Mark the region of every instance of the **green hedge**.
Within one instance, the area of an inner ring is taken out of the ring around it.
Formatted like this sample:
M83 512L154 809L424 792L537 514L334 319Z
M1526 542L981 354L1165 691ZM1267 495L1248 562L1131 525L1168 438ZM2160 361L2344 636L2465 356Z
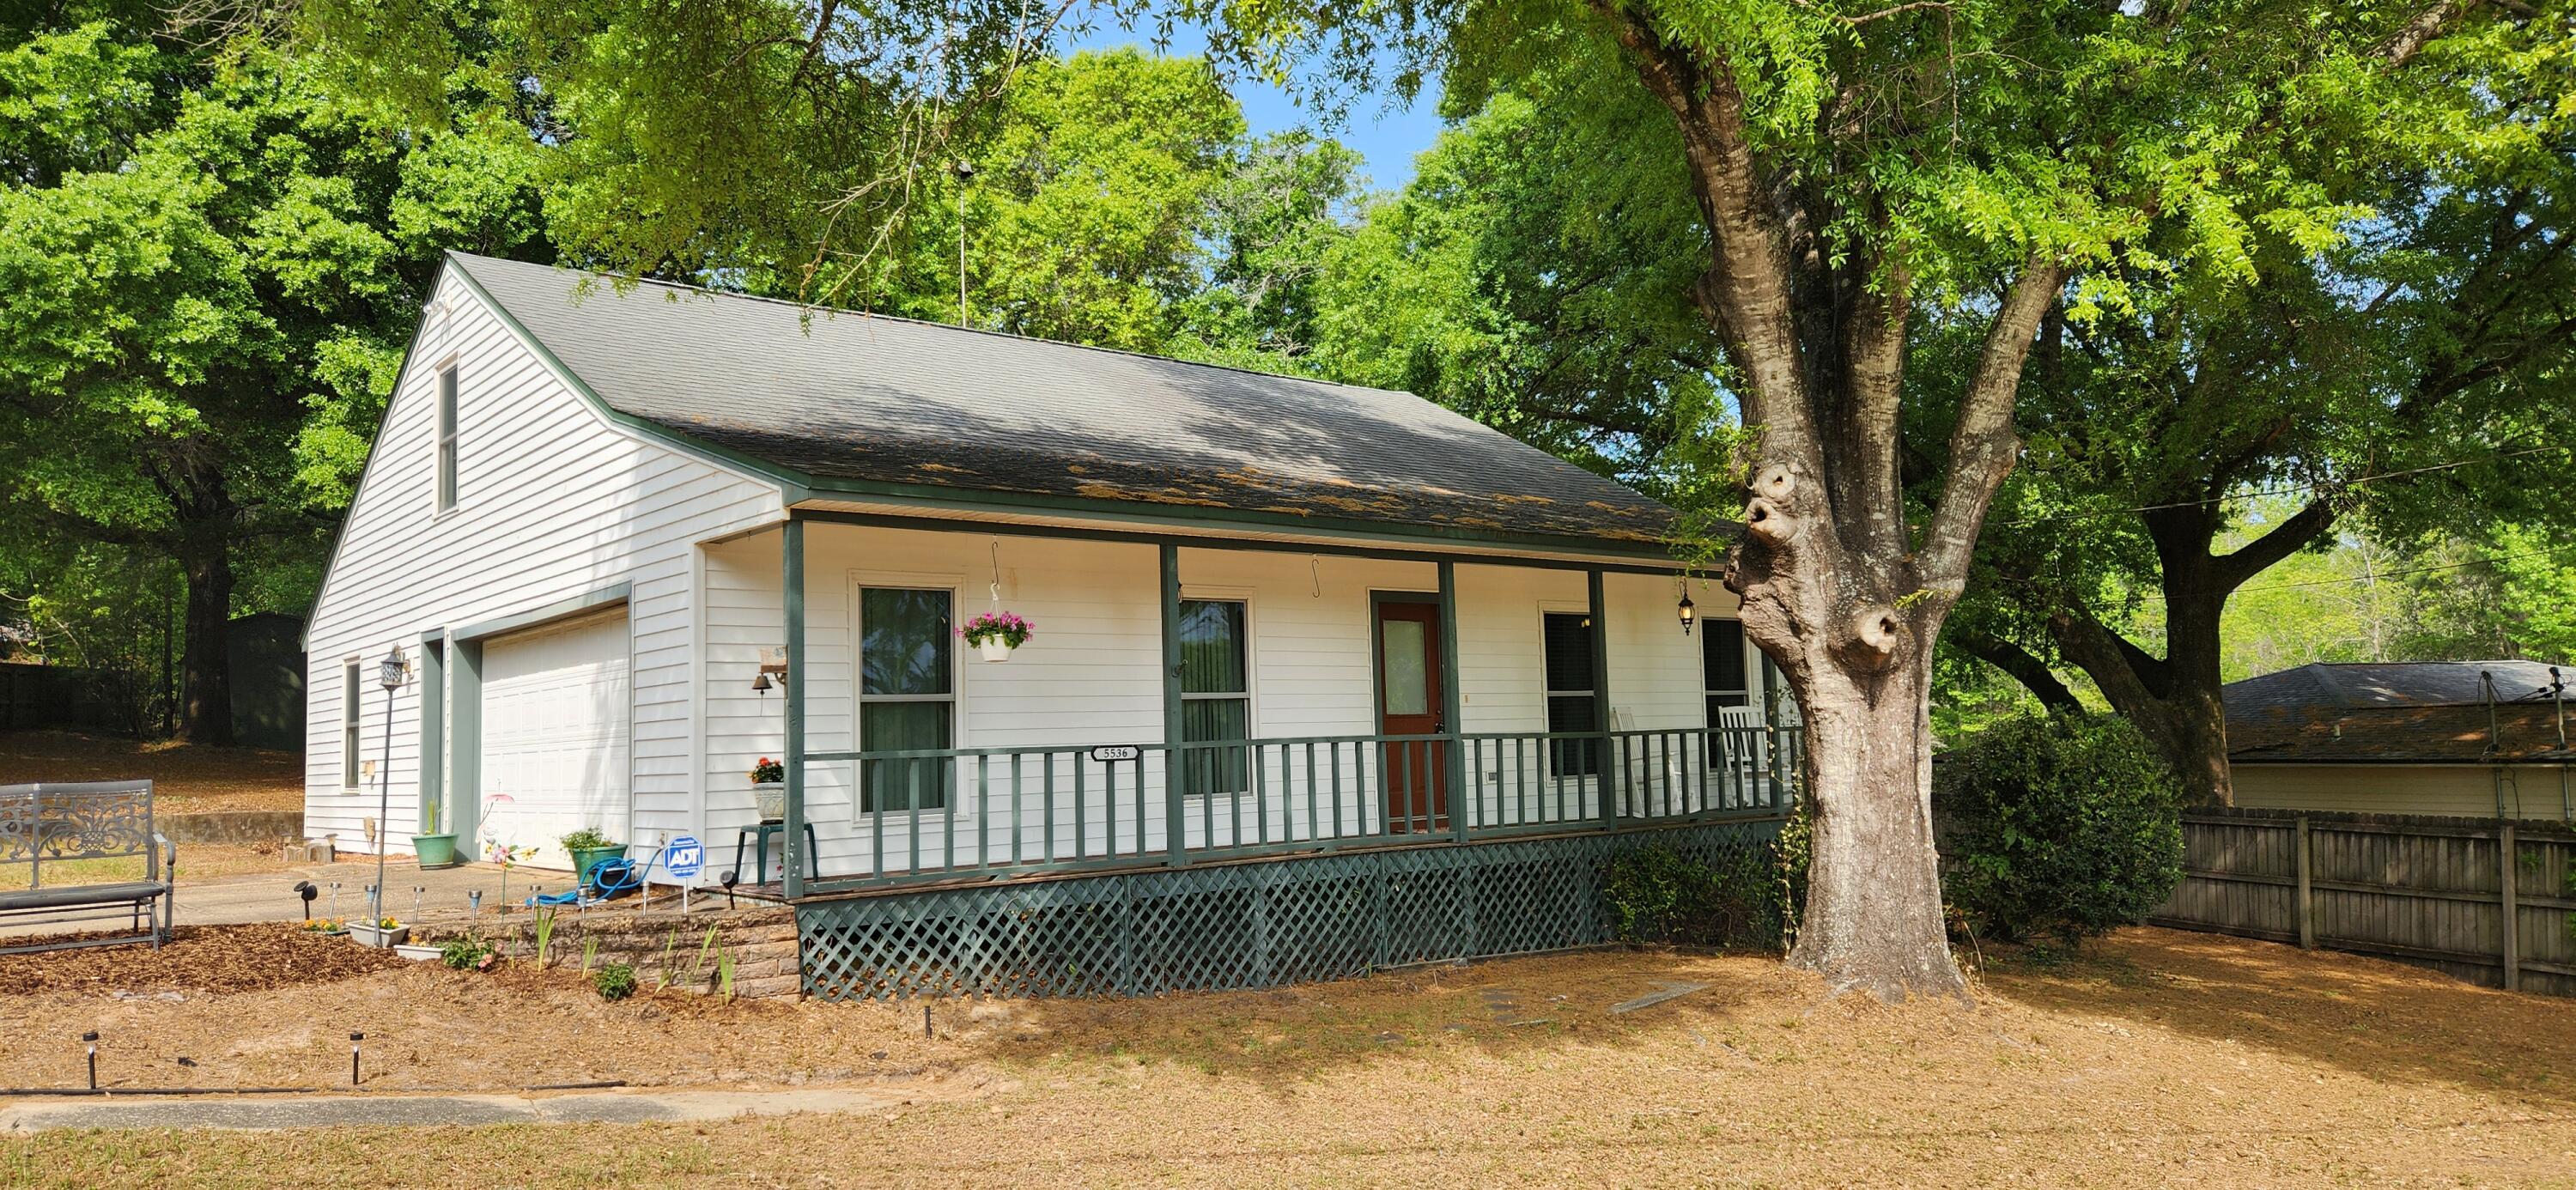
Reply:
M1934 817L1940 840L1944 890L1953 921L1979 936L2015 941L2049 938L2068 943L2140 920L2171 893L2183 876L2179 783L2130 723L2118 718L2059 715L2009 719L1981 732L1971 746L1942 755L1934 765Z
M1700 860L1658 843L1634 847L1613 855L1603 866L1603 901L1613 936L1623 942L1770 949L1784 946L1803 901L1806 848L1804 819L1793 819L1777 837L1757 845L1720 851L1710 860Z

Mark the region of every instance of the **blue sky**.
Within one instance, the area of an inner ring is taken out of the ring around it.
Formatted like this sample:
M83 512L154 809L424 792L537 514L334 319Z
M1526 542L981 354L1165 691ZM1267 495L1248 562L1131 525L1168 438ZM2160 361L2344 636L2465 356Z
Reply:
M1413 157L1431 145L1440 131L1435 80L1409 106L1391 107L1385 94L1356 97L1342 126L1327 127L1318 113L1302 108L1279 88L1251 78L1233 77L1227 83L1243 109L1247 124L1256 135L1303 127L1329 135L1364 155L1373 187L1392 190L1404 186L1414 175ZM1103 20L1099 27L1067 37L1066 51L1132 46L1153 53L1151 30L1130 31ZM1168 55L1190 57L1204 51L1204 37L1194 28L1175 29Z

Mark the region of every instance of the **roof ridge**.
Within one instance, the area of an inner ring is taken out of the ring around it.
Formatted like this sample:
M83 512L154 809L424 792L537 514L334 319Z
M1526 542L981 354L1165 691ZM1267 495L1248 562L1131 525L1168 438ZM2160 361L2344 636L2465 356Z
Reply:
M1457 414L1439 402L1407 390L1382 388L1289 373L1274 372L998 330L937 322L901 315L806 303L655 278L609 273L562 264L542 265L450 249L446 255L460 260L539 268L705 295L789 307L804 313L844 314L866 319L879 319L913 326L1086 351L1338 389L1408 397Z

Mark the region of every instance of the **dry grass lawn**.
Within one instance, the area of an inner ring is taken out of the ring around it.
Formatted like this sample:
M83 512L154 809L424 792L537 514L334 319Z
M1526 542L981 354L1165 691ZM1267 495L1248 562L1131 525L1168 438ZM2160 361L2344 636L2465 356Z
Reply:
M1603 952L1408 972L1337 984L1153 1000L941 1003L925 1040L920 1005L712 1004L671 993L606 1005L562 971L473 976L416 966L234 995L188 991L184 974L146 986L0 994L0 1036L11 1037L12 1081L62 1085L79 1079L79 1031L101 1029L103 1077L127 1085L312 1085L345 1070L347 1030L369 1031L370 1088L511 1085L599 1078L694 1086L853 1085L910 1096L901 1110L746 1121L726 1126L596 1125L405 1131L43 1133L0 1138L0 1183L11 1185L1212 1185L2511 1186L2576 1186L2576 1002L2489 992L2395 964L2210 936L2135 928L2064 962L2004 961L1981 976L1979 1008L1828 999L1818 982L1762 958ZM1706 982L1708 989L1626 1015L1608 1009L1670 981Z
M145 778L155 780L158 809L170 813L229 811L295 811L303 808L303 757L297 752L241 748L210 748L174 742L148 742L56 731L0 733L0 784L54 781L94 781Z

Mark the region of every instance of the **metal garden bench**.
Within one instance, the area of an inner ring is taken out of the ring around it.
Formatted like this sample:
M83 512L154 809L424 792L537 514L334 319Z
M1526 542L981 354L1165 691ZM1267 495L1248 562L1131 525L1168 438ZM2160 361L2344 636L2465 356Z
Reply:
M176 847L154 830L152 781L0 785L0 921L35 917L63 923L124 918L137 932L113 937L14 945L0 936L0 954L149 941L157 949L170 933ZM143 859L143 878L117 881L46 885L46 865L88 859L133 859ZM28 868L23 888L11 877L20 863Z

